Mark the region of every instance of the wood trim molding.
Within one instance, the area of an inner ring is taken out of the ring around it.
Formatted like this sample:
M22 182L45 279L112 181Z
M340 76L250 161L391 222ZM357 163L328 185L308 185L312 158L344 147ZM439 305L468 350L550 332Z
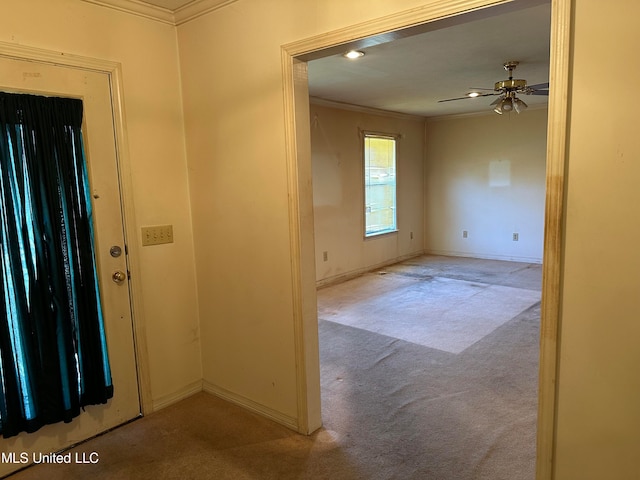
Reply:
M145 416L154 410L152 398L152 390L150 380L150 369L146 330L146 317L144 311L142 294L140 258L140 248L135 240L138 229L133 201L134 197L134 191L128 146L129 146L124 105L123 81L121 64L117 63L111 73L112 102L114 111L114 122L118 157L118 167L120 176L125 232L125 237L127 241L127 257L128 267L131 274L130 283L131 301L138 373L139 388L142 412Z
M264 406L245 397L237 394L211 383L206 381L202 381L202 391L215 396L251 411L293 430L297 430L297 424L296 419L277 411Z
M546 206L542 290L538 410L537 453L536 480L550 480L554 478L557 413L557 391L559 335L561 320L561 304L562 292L565 196L568 123L568 112L571 39L571 0L552 0L551 43L549 114L548 113L547 143Z
M317 302L315 290L315 283L313 221L313 196L310 179L311 173L311 162L307 64L295 59L282 50L282 70L283 78L286 146L289 210L289 228L290 236L293 316L296 376L297 418L297 429L300 433L309 434L321 427L319 343L318 339Z
M389 111L368 107L350 104L336 101L328 100L317 97L309 97L309 103L315 105L343 110L358 112L373 115L377 115L389 118L394 118L411 121L425 122L427 118L421 116Z
M139 284L140 270L137 259L139 258L137 242L128 240L135 238L136 226L133 204L133 187L131 178L126 123L124 108L122 71L120 63L15 44L0 42L0 54L6 57L100 72L108 74L110 81L116 142L116 148L124 217L125 237L128 249L128 267L131 274L130 291L134 333L134 344L136 352L140 400L142 413L147 414L153 410L149 370L149 358L147 349L145 319L141 294L142 290Z
M208 13L236 2L238 0L193 0L174 11L153 5L149 3L139 0L81 0L87 3L98 5L149 19L174 26L180 25L188 22Z
M560 320L563 243L565 172L567 138L571 0L552 0L552 21L550 91L547 150L546 201L543 271L538 422L536 480L553 480L555 441L558 331ZM436 20L449 19L456 15L472 13L481 15L480 10L508 4L507 8L524 5L521 1L439 0L428 5L308 38L281 46L282 52L288 172L289 176L290 217L294 279L294 317L296 341L296 356L299 390L307 387L311 379L306 377L305 354L310 345L305 331L312 322L303 313L305 281L299 270L306 268L300 254L305 248L300 226L304 220L299 203L299 194L310 180L299 175L299 163L309 160L298 156L298 150L307 146L297 145L296 130L305 128L304 120L296 117L296 104L302 92L296 92L296 86L307 80L298 76L307 69L294 68L294 61L306 61L323 56L330 49L345 49L377 35L379 41L393 41L394 31L419 26ZM299 398L300 411L308 410L306 403L310 398Z
M180 25L188 22L206 14L234 3L238 0L195 0L178 9L174 13L175 21L175 25Z
M316 288L319 289L324 288L350 280L361 276L366 273L375 272L382 268L412 259L423 255L430 252L423 251L419 251L406 254L384 262L379 263L374 265L361 268L344 273L322 279L316 282Z
M154 400L153 405L153 411L157 411L190 397L203 391L203 380L198 380L184 386L178 390L167 395L164 395Z
M477 12L491 6L511 4L513 0L437 0L432 4L376 19L281 46L285 124L286 158L288 182L290 246L291 250L292 297L293 311L298 416L297 425L298 432L309 434L321 426L318 330L316 298L311 173L310 136L303 133L310 130L308 110L309 104L307 62L311 53L336 47L343 48L345 43L376 36L468 12Z
M159 7L137 0L81 0L87 3L93 4L109 8L126 13L139 16L156 21L171 25L175 25L175 18L174 14L171 10Z
M456 18L461 14L475 13L482 17L487 8L502 5L508 7L515 4L513 0L437 0L426 5L357 24L284 45L283 49L290 55L306 61L315 58L319 58L328 54L327 50L337 48L341 51L352 47L350 43L362 40L366 42L371 37L376 37L372 42L376 44L395 40L404 36L400 31L415 27L422 27L421 31L427 31L426 25L436 20L441 21ZM312 55L320 51L324 51L319 55Z

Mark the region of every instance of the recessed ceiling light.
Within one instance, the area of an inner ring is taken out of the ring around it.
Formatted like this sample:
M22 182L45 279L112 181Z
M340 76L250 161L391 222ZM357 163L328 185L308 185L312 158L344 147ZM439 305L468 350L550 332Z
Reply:
M361 51L351 50L351 51L344 53L343 56L349 59L356 59L365 55L365 53Z

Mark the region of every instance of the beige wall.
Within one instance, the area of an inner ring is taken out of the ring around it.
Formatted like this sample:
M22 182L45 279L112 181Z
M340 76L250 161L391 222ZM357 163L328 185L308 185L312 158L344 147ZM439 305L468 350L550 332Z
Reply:
M272 15L264 4L253 13L247 2L240 2L178 28L183 79L188 156L201 323L204 387L232 396L245 403L253 402L288 424L296 424L297 410L292 323L292 304L284 145L279 59L279 49L272 38L279 29L263 19Z
M292 0L262 2L243 0L179 28L194 212L200 297L209 297L201 306L205 379L294 416L294 378L290 275L291 254L287 234L286 201L286 170L280 49L281 45L428 3L423 1L365 2L316 1L311 4ZM633 108L613 109L598 97L617 71L629 79L615 85L633 102L631 87L637 83L638 67L628 59L633 58L638 41L634 20L640 7L632 0L620 2L625 8L608 8L605 2L586 0L578 2L572 82L569 170L563 288L556 465L557 479L629 478L633 468L637 472L639 382L636 367L640 362L637 344L640 309L637 292L639 259L634 243L637 236L636 207L640 200L634 180L638 178L638 147ZM248 239L259 235L262 256Z
M535 262L541 262L543 243L547 109L528 110L525 115L498 116L491 112L484 115L443 117L426 121L426 136L424 119L366 113L361 109L341 109L312 102L310 114L314 201L316 280L321 285L345 278L425 251L430 253ZM398 233L369 239L363 238L362 191L362 151L358 132L364 130L403 134L398 149ZM518 233L519 241L512 241L513 233ZM463 239L462 230L469 232ZM499 131L500 142L495 140Z
M426 127L425 250L430 253L533 262L542 262L544 218L547 109L529 109L524 114L497 115L490 110L486 115L444 117L427 121ZM518 241L513 241L513 233L518 233ZM463 238L463 231L467 231L467 238Z
M262 1L240 0L231 5L178 27L184 98L187 142L198 283L205 388L256 408L293 427L304 421L300 403L300 385L296 385L296 357L291 238L289 228L289 208L281 48L284 44L364 20L420 5L420 0L398 0L394 2L342 1L302 2L295 0Z
M429 253L536 262L542 261L545 190L546 109L529 110L526 115L497 116L492 112L485 115L446 117L427 120L424 135L425 120L391 115L378 115L317 105L311 104L311 137L314 201L316 281L320 284L330 283L425 251ZM399 234L363 239L361 148L358 133L361 129L403 134L398 151L398 196ZM512 241L513 233L518 233L519 241ZM469 233L466 239L461 236L464 229ZM500 132L500 141L496 141L496 132Z
M421 253L423 249L424 147L424 120L418 117L414 118L372 114L311 104L311 139L314 200L316 279L319 283L326 283L350 276ZM364 239L362 131L369 131L400 135L397 145L397 190L398 232ZM327 261L323 256L323 252L327 252Z
M558 392L557 455L556 478L574 480L631 479L640 477L640 375L638 371L640 364L640 256L638 245L640 234L640 210L640 138L637 119L635 86L640 83L640 65L631 61L640 46L640 31L636 23L640 15L640 4L634 0L620 0L613 9L610 4L596 0L575 1L575 21L570 108L570 123L560 361ZM612 108L602 89L613 78L622 78L615 90L615 98L628 99L628 107Z
M428 0L360 1L241 0L178 28L194 226L205 382L272 410L281 419L297 421L291 265L292 257L287 210L287 175L280 45L426 4ZM635 0L620 0L615 7L598 0L582 0L576 3L572 57L567 197L562 290L555 469L557 480L632 479L639 472L640 424L640 349L636 343L640 335L640 256L637 249L640 163L633 90L640 80L640 69L633 61L639 42L637 24L640 6ZM0 18L0 40L122 62L136 216L139 224L174 223L177 243L163 249L140 249L153 398L166 400L200 379L195 286L175 33L171 27L71 0L16 0L5 0ZM602 98L614 77L615 81L617 109Z
M152 401L159 406L200 385L201 373L195 279L180 86L175 28L167 25L74 0L3 0L0 18L0 41L122 63L128 148L132 180L135 217L138 225L173 224L175 241L172 245L138 248L143 302L139 318L146 326ZM138 230L129 234L128 243L141 242Z

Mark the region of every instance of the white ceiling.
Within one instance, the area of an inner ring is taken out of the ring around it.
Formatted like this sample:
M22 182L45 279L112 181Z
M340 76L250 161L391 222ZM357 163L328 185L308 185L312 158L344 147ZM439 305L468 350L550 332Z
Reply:
M317 59L305 58L308 62L310 96L320 99L427 117L491 111L489 104L498 97L492 96L438 103L442 99L462 97L474 87L493 89L495 82L509 78L502 65L507 61L516 60L520 62L514 73L514 78L524 78L529 85L549 82L550 6L549 0L521 0L505 6L487 9L481 14L459 16L455 21L437 22L421 27L430 31L397 39L392 41L370 41L374 45L358 49L365 52L365 56L353 61L342 57L345 47L329 51L330 56ZM532 108L546 104L548 97L537 95L519 96Z
M550 21L550 0L516 0L509 3L418 26L402 31L389 33L307 55L301 58L308 61L310 95L317 99L428 117L491 111L490 103L498 97L490 96L439 103L438 100L462 97L473 88L493 89L495 82L509 78L503 67L504 62L516 60L520 62L514 73L514 78L525 79L529 85L548 82L549 71ZM137 0L130 5L151 5L169 10L174 13L186 7L195 12L203 11L212 6L223 6L231 0ZM520 96L532 108L547 104L547 96ZM365 52L365 56L353 61L343 58L342 53L353 46ZM104 5L117 0L100 0Z

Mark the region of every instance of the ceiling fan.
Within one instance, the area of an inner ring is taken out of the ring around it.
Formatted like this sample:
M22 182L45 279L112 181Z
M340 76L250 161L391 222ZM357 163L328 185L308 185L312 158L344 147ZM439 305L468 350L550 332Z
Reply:
M438 103L479 97L499 95L499 97L489 105L495 106L494 111L499 114L515 110L518 114L528 107L524 101L517 97L517 94L530 95L548 95L549 83L542 83L534 85L527 85L526 80L520 79L513 79L513 72L519 63L518 61L510 61L503 64L505 70L509 72L509 78L495 83L494 89L477 88L473 88L466 96L462 97L440 100ZM491 93L482 93L483 90L491 90Z

